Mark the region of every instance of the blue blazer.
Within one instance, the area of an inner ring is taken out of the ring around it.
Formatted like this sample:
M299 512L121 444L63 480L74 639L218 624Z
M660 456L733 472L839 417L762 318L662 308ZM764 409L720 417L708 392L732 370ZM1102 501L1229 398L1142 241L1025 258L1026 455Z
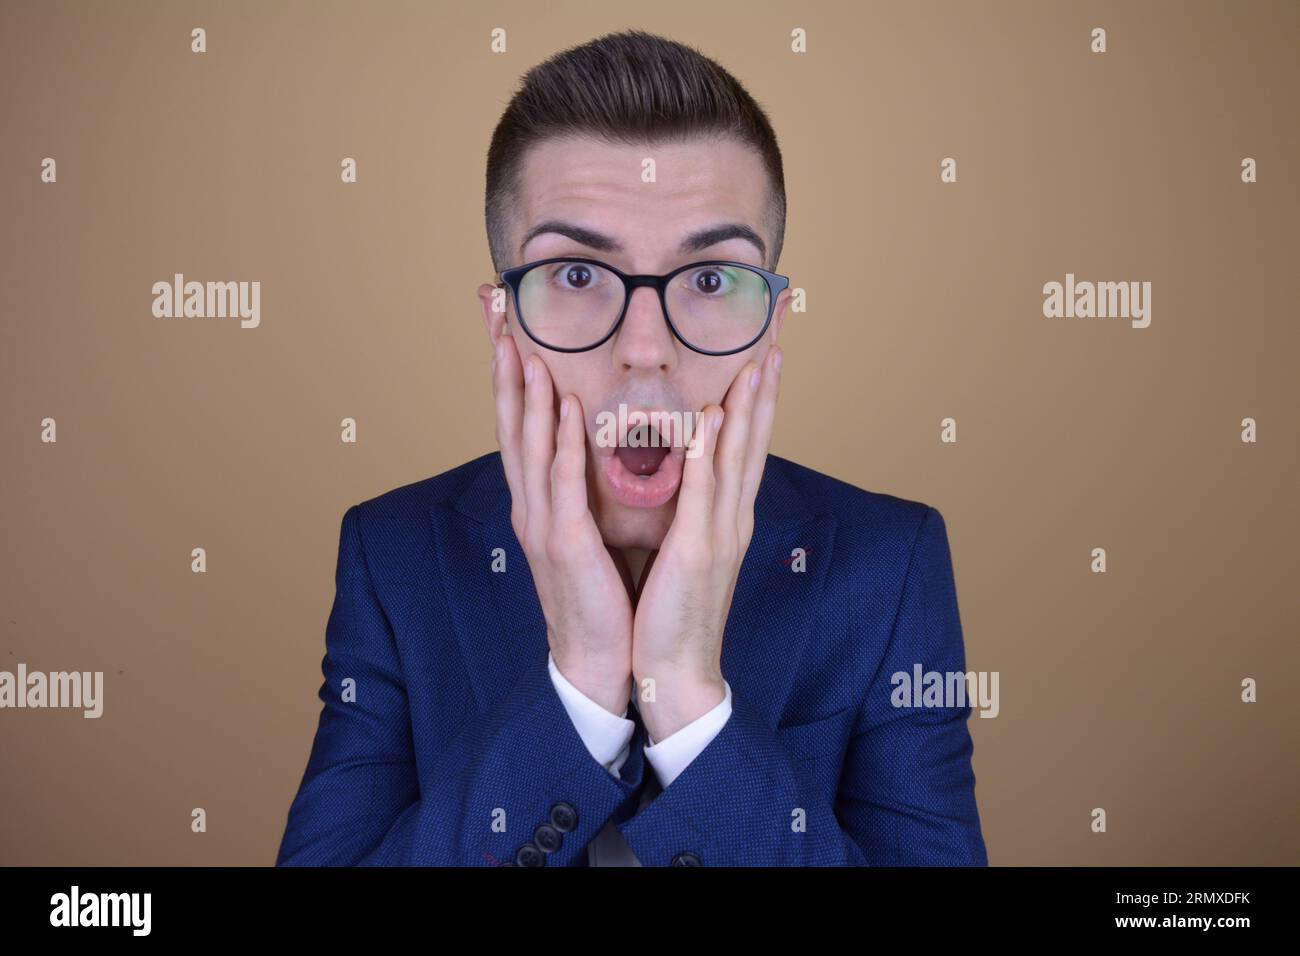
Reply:
M967 707L897 708L890 703L895 672L966 670L945 522L937 510L921 503L867 491L771 455L755 502L755 530L740 573L724 637L720 665L733 691L733 715L714 739L669 787L638 809L642 789L653 774L641 751L646 733L637 713L630 755L617 778L590 756L548 678L546 628L527 563L510 523L510 496L498 452L347 508L342 518L334 601L327 625L319 724L306 769L290 809L276 865L587 865L586 847L611 817L642 865L986 865L976 802ZM505 556L505 572L492 570L495 549ZM803 548L803 570L791 552Z

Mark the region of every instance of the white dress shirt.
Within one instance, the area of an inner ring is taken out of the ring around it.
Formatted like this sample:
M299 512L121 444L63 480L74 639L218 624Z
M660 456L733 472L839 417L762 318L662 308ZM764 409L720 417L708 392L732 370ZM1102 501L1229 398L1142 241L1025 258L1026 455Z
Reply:
M548 668L552 682L576 730L594 759L616 777L630 754L630 741L635 729L635 723L626 717L628 706L619 717L586 696L565 678L548 651ZM642 807L664 789L706 748L730 718L732 710L732 690L724 678L725 697L717 706L658 743L651 738L642 751L659 786L652 788L648 779L640 803ZM611 819L588 845L588 858L590 866L641 866Z

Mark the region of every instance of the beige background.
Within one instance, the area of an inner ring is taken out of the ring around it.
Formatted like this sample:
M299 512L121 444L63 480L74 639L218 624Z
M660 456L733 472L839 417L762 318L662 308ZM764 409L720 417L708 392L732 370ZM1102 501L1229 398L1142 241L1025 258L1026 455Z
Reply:
M786 323L787 372L773 451L856 484L938 506L949 529L970 668L1001 672L1001 716L970 721L985 838L992 864L1294 864L1300 861L1297 687L1297 191L1300 7L1297 3L390 3L5 3L0 9L3 324L0 328L0 669L105 671L106 716L88 721L75 711L0 710L0 864L271 864L311 745L341 515L349 505L494 449L487 348L473 290L491 274L482 218L483 163L491 130L520 73L555 50L631 25L697 44L732 70L770 112L784 151L791 214L780 271L807 291L809 310ZM197 280L261 280L263 322L153 319L151 285L177 271ZM1153 324L1043 318L1041 286L1070 272L1082 280L1152 281ZM958 159L957 185L937 181L942 157ZM1108 548L1109 573L1089 573L1089 551ZM489 30L508 29L508 54L489 53ZM1109 53L1088 52L1092 27L1108 29ZM340 183L342 157L359 160L359 184ZM208 53L189 52L191 27L207 27ZM1243 416L1259 420L1258 444L1238 440ZM958 444L938 442L943 417L958 419ZM1238 701L1244 676L1259 680L1259 703ZM359 421L358 445L339 442L343 417ZM43 417L58 419L58 444L38 441ZM192 547L208 549L208 574L190 573ZM808 54L788 51L794 26L808 29ZM1091 834L1089 812L1107 808L1110 832ZM38 181L43 157L58 160L58 184ZM1259 183L1239 182L1244 156L1259 161ZM191 808L207 809L209 832L190 833Z

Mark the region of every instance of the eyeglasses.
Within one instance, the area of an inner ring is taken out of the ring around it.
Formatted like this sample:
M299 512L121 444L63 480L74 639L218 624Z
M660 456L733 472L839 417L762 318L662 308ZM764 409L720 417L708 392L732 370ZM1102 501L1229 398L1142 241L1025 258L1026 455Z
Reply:
M761 339L771 321L777 296L788 287L789 279L745 263L723 260L709 260L686 264L664 275L627 275L607 263L592 259L562 257L539 260L499 272L499 286L510 289L519 323L530 338L540 346L559 352L582 352L599 347L612 337L622 324L633 289L644 286L656 289L667 324L675 337L691 351L716 357L744 351Z

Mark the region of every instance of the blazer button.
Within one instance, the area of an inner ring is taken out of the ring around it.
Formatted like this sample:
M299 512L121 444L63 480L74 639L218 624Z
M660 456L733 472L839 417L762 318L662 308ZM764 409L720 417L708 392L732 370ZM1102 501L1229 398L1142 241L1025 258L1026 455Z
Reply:
M672 858L671 865L676 866L703 866L702 861L698 855L690 851L681 851Z
M554 852L560 848L563 839L560 831L550 824L542 823L536 829L534 833L533 842L543 852L548 854Z
M516 855L516 862L519 866L530 867L540 867L545 866L546 860L545 856L539 848L531 843L526 843L518 848Z
M554 828L562 833L576 829L578 818L576 809L569 803L562 801L557 801L550 809L549 815L550 821Z

